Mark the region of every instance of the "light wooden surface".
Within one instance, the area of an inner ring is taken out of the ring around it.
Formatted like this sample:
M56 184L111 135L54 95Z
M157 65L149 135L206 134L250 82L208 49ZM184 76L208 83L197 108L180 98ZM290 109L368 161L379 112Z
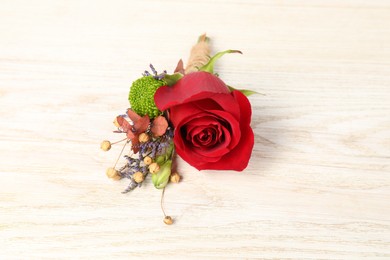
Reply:
M48 1L8 1L0 0L0 259L116 259L169 257L203 259L211 258L318 259L390 259L390 1L322 1L318 0L282 1ZM244 173L203 171L199 172L179 160L179 169L185 180L178 185L170 185L166 192L166 211L177 220L174 226L164 226L159 205L161 193L148 181L143 187L125 195L120 194L128 181L112 182L105 177L105 168L113 164L120 147L106 154L98 149L102 139L116 140L121 138L112 133L112 119L128 107L127 96L129 86L151 62L159 70L172 71L180 58L187 60L190 48L199 34L205 32L212 38L212 50L240 49L245 55L230 54L222 58L216 69L224 81L233 86L255 90L265 94L251 97L256 144L249 166Z

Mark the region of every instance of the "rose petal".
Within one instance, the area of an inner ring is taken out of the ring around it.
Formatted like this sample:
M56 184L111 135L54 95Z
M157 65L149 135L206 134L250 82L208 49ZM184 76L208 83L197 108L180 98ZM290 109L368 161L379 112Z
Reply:
M192 140L193 145L200 148L203 147L211 147L220 142L220 139L222 135L221 131L219 126L215 126L209 125L209 126L205 128L204 126L197 126L190 130L187 126L187 140Z
M212 110L222 110L232 114L238 121L240 117L240 108L235 98L231 93L227 94L218 94L204 93L206 94L202 94L207 97L201 100L196 100L198 96L200 96L200 94L196 95L192 98L197 101L193 103L203 110L207 111Z
M252 128L250 127L251 115L251 109L250 104L248 100L245 95L238 91L233 91L233 94L237 100L240 107L241 115L240 127L241 131L242 138L235 148L227 154L221 157L221 159L211 164L206 162L200 162L196 168L199 170L204 170L208 169L213 170L230 170L243 171L247 166L252 153L253 148L254 144L254 136Z
M189 119L188 117L182 120L175 130L175 136L174 140L177 153L191 165L198 169L203 166L204 163L218 162L223 155L227 154L237 145L241 138L240 126L237 120L231 115L223 111L208 111L209 113L203 111L197 114L193 114ZM188 131L196 131L193 129L197 126L208 128L206 127L212 123L217 124L221 127L222 135L219 140L221 142L211 147L205 147L198 144L194 145L193 139L191 139L191 135L187 136ZM178 107L186 109L190 109L191 105L189 103L173 108L174 111ZM188 125L189 129L186 129ZM182 129L179 131L176 129Z
M192 142L188 144L195 147L193 147L193 152L206 157L220 157L225 154L229 152L231 150L230 146L232 137L231 138L231 134L230 130L226 129L222 124L219 125L219 131L218 135L220 135L219 139L214 140L215 142L212 146L210 145L200 145L194 146L193 142L193 140L191 140ZM202 120L203 122L204 118L200 118L198 119L193 121L202 125ZM239 139L240 135L238 135Z
M171 107L182 103L187 100L193 96L203 92L218 93L223 93L227 94L230 93L228 88L223 81L214 75L207 72L200 71L198 72L194 72L186 75L182 78L174 85L170 87L168 86L163 86L158 89L154 95L154 99L157 107L162 111L167 109Z
M233 96L236 100L237 104L239 104L240 116L240 123L244 125L250 125L251 121L251 117L252 113L251 105L247 97L239 91L235 90L232 93Z
M227 113L233 115L238 121L240 118L240 108L235 97L230 94L216 94L208 92L204 92L198 94L191 98L191 102L187 102L181 105L177 105L173 107L170 111L172 115L170 117L172 121L174 126L176 126L178 121L180 121L190 115L204 111L217 110L226 111ZM182 107L186 105L188 107Z
M172 121L175 119L174 123L175 127L181 128L182 126L186 126L191 120L192 122L195 118L208 117L213 117L216 121L221 120L225 122L225 127L228 127L230 132L232 136L232 140L229 144L229 149L233 149L241 139L240 122L233 116L227 112L218 110L202 111L194 106L190 103L184 104L179 106L175 106L171 111L174 116L172 116ZM183 116L187 111L189 115L193 115L191 117L187 117Z
M175 129L175 136L174 141L175 145L175 149L179 156L182 158L191 165L198 169L197 164L201 162L213 163L219 161L221 157L208 157L202 156L197 153L196 154L193 150L193 146L189 146L185 143L177 129Z
M214 170L228 170L243 171L247 166L249 162L254 144L254 135L252 130L250 127L246 127L243 130L242 135L245 136L245 140L243 140L232 150L227 154L220 158L220 160L211 164L209 163L200 163L196 168L199 170L207 170L205 169Z

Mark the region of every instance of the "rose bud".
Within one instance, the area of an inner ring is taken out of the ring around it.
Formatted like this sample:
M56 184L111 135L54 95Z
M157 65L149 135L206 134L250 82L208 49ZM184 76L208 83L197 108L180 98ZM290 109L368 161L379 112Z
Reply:
M139 172L135 172L133 175L133 178L135 182L140 183L144 181L144 175L143 173L138 171Z
M153 160L150 156L146 156L146 158L145 156L143 161L145 165L150 165L153 161Z
M119 172L119 171L114 168L111 167L107 169L106 172L107 177L108 177L114 180L120 180L122 178Z
M160 168L160 170L156 173L152 175L152 181L154 185L157 189L160 189L164 188L167 184L169 180L169 178L171 174L171 170L172 160L167 160Z
M141 133L139 136L139 142L141 143L145 143L149 141L150 139L149 135L145 133Z
M104 151L107 151L111 149L111 142L107 140L103 140L105 141L102 141L101 145L101 149Z
M172 173L170 177L170 181L174 183L178 183L180 181L181 177L177 172L173 173Z
M160 169L160 167L157 163L153 162L155 163L151 163L149 166L149 172L153 174L156 174Z

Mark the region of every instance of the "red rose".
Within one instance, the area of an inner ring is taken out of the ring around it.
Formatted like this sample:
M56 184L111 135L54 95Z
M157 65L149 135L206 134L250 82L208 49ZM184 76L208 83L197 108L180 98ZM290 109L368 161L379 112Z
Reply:
M245 169L249 161L254 143L254 135L250 126L251 116L251 106L245 95L235 90L231 92L222 80L208 72L200 71L187 74L174 85L160 87L155 94L154 98L157 106L161 111L169 109L170 117L174 127L174 142L177 153L187 162L199 170L211 169L220 170L234 170L241 171Z

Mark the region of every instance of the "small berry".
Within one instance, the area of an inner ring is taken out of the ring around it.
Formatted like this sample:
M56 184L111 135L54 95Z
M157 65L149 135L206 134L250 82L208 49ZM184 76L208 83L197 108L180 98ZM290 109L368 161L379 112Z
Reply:
M104 151L107 151L111 149L111 142L107 140L103 140L105 141L102 141L101 145L101 149Z
M145 143L149 141L150 139L149 135L145 133L141 133L139 136L139 142L141 143Z
M156 163L154 163L156 162L152 163L149 165L149 169L150 173L155 174L160 170L160 166Z
M133 178L135 182L140 183L144 181L144 175L143 173L138 171L139 172L135 172L133 175Z
M116 117L113 122L114 125L119 128L120 126L119 121L118 123L117 117Z
M163 220L165 224L169 225L173 224L173 219L169 216L165 216L164 220Z
M150 165L153 161L153 160L150 156L145 156L147 157L144 157L143 163L144 161L145 165Z
M108 177L114 180L119 180L121 179L121 175L120 175L119 171L114 168L111 167L107 169L106 173L107 177Z
M178 183L180 181L181 177L177 172L173 173L172 173L170 177L170 181L174 183Z

